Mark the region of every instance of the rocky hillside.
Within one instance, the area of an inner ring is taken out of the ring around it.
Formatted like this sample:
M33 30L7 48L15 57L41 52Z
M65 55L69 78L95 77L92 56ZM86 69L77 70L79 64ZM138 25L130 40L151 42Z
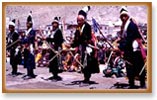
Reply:
M29 13L30 11L34 12L32 13L33 19L35 24L34 25L35 28L43 27L46 25L50 24L55 16L59 16L66 21L64 22L67 23L76 23L76 18L78 11L84 7L84 6L63 6L56 6L58 5L52 6L31 6L26 5L24 6L8 6L6 7L6 11L7 23L9 19L14 19L12 18L19 19L20 23L20 27L25 27L26 20ZM119 20L119 13L121 6L103 6L97 5L99 6L91 6L91 10L88 13L88 20L90 21L93 16L99 23L104 24L105 24L109 22L115 22ZM131 16L135 18L139 23L147 23L147 7L145 6L127 6L128 10Z

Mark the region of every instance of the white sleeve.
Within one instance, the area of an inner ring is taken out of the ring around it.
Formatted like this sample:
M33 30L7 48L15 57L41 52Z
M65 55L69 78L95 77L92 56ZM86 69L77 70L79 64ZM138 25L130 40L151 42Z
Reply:
M133 50L134 52L138 50L139 45L137 41L135 39L132 44Z

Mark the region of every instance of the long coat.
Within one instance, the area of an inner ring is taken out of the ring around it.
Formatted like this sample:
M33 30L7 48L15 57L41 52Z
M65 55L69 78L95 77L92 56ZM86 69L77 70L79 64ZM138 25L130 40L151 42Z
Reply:
M73 47L79 47L79 52L81 56L81 63L84 64L84 61L86 48L88 44L92 44L93 45L94 43L92 41L91 26L87 23L85 21L84 25L85 25L83 29L82 34L79 29L76 30L74 40L72 44L70 45ZM88 73L86 72L93 73L97 73L99 72L99 68L98 59L94 57L95 52L92 48L92 53L89 55L87 55L87 66L84 66L83 70L82 68L83 73Z
M24 68L31 69L35 69L35 56L33 54L32 55L28 49L24 49Z
M33 54L31 54L30 50L26 48L24 50L24 68L31 69L35 69L35 55ZM21 41L25 44L27 44L27 46L30 46L32 44L34 48L35 46L35 38L36 34L35 30L32 29L28 34L26 38Z
M27 39L29 44L33 44L33 47L35 47L35 41L36 31L32 29L29 33Z
M62 47L62 44L64 40L63 37L62 33L60 29L57 29L55 33L54 34L53 38L49 37L45 40L47 40L47 42L52 43L54 43L54 49L57 50L58 50L59 47Z
M20 50L15 56L15 51L16 53L15 49L17 48L18 44L17 42L16 44L15 44L9 48L8 48L10 51L10 64L13 65L17 65L21 63L21 55ZM8 34L8 38L13 41L8 41L8 45L12 44L14 42L19 39L19 34L16 32L11 32Z
M47 40L47 42L55 44L53 46L56 51L58 51L58 49L62 47L62 44L64 40L63 37L62 33L60 29L57 29L55 33L54 32L54 37L53 38L49 37L45 40ZM59 68L58 70L59 66L59 62L57 57L51 61L48 66L49 67L49 71L53 73L57 73L55 74L59 73ZM49 61L52 57L53 59L53 56L55 56L55 54L52 50L48 51L50 52L49 59Z
M126 31L127 34L126 37L123 38L120 42L119 48L123 51L124 51L124 59L132 64L131 67L128 67L127 65L127 75L132 77L133 76L138 75L140 72L144 64L144 59L143 61L142 55L140 51L133 52L133 48L132 45L133 41L137 39L141 39L142 38L139 32L138 27L131 18L130 21L130 22Z

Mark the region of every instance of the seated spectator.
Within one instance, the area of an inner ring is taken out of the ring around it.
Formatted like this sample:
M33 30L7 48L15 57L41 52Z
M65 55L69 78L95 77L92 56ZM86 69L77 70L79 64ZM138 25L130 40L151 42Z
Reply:
M116 52L115 54L116 58L114 59L113 64L108 64L107 68L103 70L103 74L104 73L106 77L121 77L125 76L125 70L124 72L125 66L124 60L123 60L120 52Z

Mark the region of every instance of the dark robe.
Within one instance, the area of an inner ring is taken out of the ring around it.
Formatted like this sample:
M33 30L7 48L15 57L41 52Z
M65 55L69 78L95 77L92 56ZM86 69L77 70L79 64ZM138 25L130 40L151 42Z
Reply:
M17 48L18 44L17 42L16 44L15 44L9 48L10 52L10 64L13 65L18 65L19 64L21 60L21 56L20 52L17 53L19 54L15 55L15 49ZM8 41L8 45L9 45L18 40L19 38L19 34L16 32L11 32L13 33L9 33L9 37L7 38L9 38L13 41L11 42L12 41Z
M79 52L81 56L81 62L83 65L84 61L85 53L87 45L89 44L93 45L94 43L92 41L91 27L88 23L84 23L85 26L84 27L82 33L82 35L80 35L80 30L77 29L75 33L74 41L73 42L71 46L74 47L79 47ZM84 68L82 70L84 74L89 73L87 74L95 73L99 73L99 67L98 60L99 59L95 58L94 54L95 56L95 52L93 48L92 50L93 50L91 54L89 55L87 55L87 66L84 66Z
M30 47L28 46L33 45L33 48L35 48L35 38L36 34L35 30L32 29L24 39L23 37L21 43L24 43L26 47L25 49L24 50L24 68L27 68L27 75L33 77L34 77L34 74L33 69L35 69L35 57L34 53L31 53L29 49L27 47Z
M138 39L142 39L142 38L139 32L138 27L133 21L134 20L130 19L130 22L127 29L126 33L127 33L126 37L122 38L121 42L120 40L120 44L119 48L123 51L124 51L124 59L132 64L131 66L129 63L126 63L126 65L127 75L129 79L129 83L132 85L134 85L134 80L135 76L138 76L140 77L140 80L142 84L145 84L144 79L145 81L145 69L142 74L142 75L139 76L140 71L141 71L141 70L144 65L144 61L142 55L140 51L133 52L133 49L132 44L134 40Z
M17 65L21 63L21 60L22 58L20 50L19 50L16 55L15 52L16 54L15 48L16 49L18 45L18 42L16 43L9 48L8 49L10 52L10 63L12 66L12 74L16 74L17 72ZM12 44L13 43L19 39L19 34L16 32L11 32L8 34L8 38L13 41L8 41L8 45Z
M53 45L53 49L57 51L59 50L59 47L61 49L63 41L64 41L62 33L60 29L57 29L55 33L54 32L54 37L53 38L49 37L46 39L48 43L54 44ZM59 62L57 57L51 61L48 66L49 67L49 71L56 75L57 74L59 73ZM57 55L51 50L49 50L50 54L49 57L49 61L52 57L53 59L53 56Z
M29 33L27 39L30 44L33 44L33 47L35 47L35 38L36 34L35 30L32 29Z
M24 49L24 68L31 69L35 69L35 56L33 54L32 55L28 49Z

